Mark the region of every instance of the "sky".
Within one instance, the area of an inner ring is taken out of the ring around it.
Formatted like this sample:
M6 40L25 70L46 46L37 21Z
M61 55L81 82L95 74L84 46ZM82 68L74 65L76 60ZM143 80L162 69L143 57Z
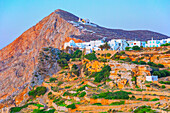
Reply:
M88 18L91 22L95 23L104 27L116 29L133 30L149 30L161 33L165 35L170 36L170 0L0 0L0 49L1 49L11 43L25 31L36 24L42 19L47 16L55 10L60 9L67 11L76 15L82 18Z

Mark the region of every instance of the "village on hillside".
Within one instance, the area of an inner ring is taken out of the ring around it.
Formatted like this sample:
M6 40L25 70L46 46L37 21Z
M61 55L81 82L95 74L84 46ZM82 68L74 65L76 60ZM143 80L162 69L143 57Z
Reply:
M39 62L36 71L33 73L34 77L31 82L32 89L25 89L28 94L28 98L27 102L24 106L18 107L14 106L3 110L9 110L13 113L18 112L31 112L35 113L44 112L54 113L62 112L95 113L116 113L114 112L139 113L145 111L152 113L167 113L170 109L170 91L169 93L170 85L170 52L169 39L159 40L150 40L146 42L136 41L128 41L121 39L114 39L108 42L104 42L104 40L99 40L87 42L77 43L70 38L70 40L64 44L64 46L62 50L50 47L43 48L39 55ZM21 102L25 95L21 94L15 98L16 105ZM52 67L56 67L60 68L57 73L49 76L48 73L51 73ZM37 85L42 82L42 84ZM57 61L57 64L54 62ZM44 79L44 82L41 81Z

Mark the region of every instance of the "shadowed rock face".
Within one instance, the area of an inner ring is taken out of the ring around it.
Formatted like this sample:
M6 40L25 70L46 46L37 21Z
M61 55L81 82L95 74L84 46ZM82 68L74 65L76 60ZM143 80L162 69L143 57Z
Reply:
M168 38L167 36L157 33L149 31L127 31L116 29L109 29L96 25L96 27L87 25L81 24L78 26L73 25L70 21L78 22L78 17L72 14L62 10L58 9L43 19L34 26L29 29L26 31L14 41L12 43L0 50L0 99L3 99L10 95L14 92L20 89L21 86L30 82L32 78L32 74L38 62L38 55L40 51L43 47L48 47L50 46L58 49L62 48L64 43L68 38L69 37L80 39L79 42L84 41L88 41L94 39L101 39L104 37L108 37L107 40L109 40L113 38L118 38L135 39L145 40L149 39L153 36L156 39Z

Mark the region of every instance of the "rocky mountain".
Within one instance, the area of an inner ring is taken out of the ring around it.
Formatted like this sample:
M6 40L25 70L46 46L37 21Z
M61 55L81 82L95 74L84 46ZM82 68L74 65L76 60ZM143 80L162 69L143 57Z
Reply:
M29 29L22 34L17 39L7 46L0 50L0 99L10 98L11 95L14 96L25 88L29 84L32 79L34 70L38 64L38 57L39 53L43 47L52 47L60 49L63 47L64 42L69 40L73 38L74 40L79 42L83 41L87 41L95 39L102 39L103 37L107 37L107 40L114 38L136 39L143 40L151 39L151 37L158 39L168 38L170 37L155 32L138 30L136 31L128 31L117 29L110 29L99 26L95 24L91 25L87 25L81 24L77 22L79 18L72 14L62 10L58 9L53 12L49 15L43 19L34 26Z

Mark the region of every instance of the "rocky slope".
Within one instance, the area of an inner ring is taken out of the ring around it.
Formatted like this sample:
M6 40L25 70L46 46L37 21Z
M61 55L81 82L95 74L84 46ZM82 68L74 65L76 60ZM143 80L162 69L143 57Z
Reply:
M29 83L32 80L33 74L38 62L38 55L40 51L43 47L54 47L60 49L63 45L65 41L68 41L68 37L75 38L77 38L73 40L79 39L78 42L84 41L88 41L94 39L101 39L104 37L108 37L107 39L109 40L113 38L140 39L145 40L149 39L153 36L156 39L168 38L169 37L158 33L157 33L149 31L128 31L104 28L94 24L95 26L82 25L82 24L75 25L75 21L76 23L78 21L78 17L72 14L62 10L56 10L48 16L43 19L34 26L29 29L26 31L13 42L1 50L0 51L0 99L4 99L13 94L17 91L19 91L25 88Z

